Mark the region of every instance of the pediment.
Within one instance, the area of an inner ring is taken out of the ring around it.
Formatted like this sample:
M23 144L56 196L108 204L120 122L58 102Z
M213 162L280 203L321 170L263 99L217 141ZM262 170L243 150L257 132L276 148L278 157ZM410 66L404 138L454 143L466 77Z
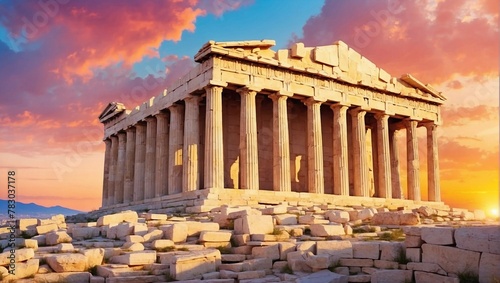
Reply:
M106 107L101 113L98 118L101 123L103 123L114 117L119 116L122 112L126 111L126 107L121 103L117 102L110 102Z

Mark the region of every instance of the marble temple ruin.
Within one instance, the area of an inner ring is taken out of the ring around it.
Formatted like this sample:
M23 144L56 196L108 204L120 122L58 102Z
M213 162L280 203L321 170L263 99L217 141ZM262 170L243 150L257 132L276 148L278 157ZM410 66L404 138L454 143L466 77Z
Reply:
M341 41L328 46L306 47L301 43L294 43L290 49L272 50L274 40L219 42L211 41L203 45L194 58L196 66L161 94L130 110L121 103L111 102L98 118L104 125L105 156L102 209L121 209L125 208L167 210L178 209L189 212L203 212L224 204L247 205L307 202L314 203L385 205L412 204L441 205L437 139L436 128L442 124L440 106L446 99L441 93L409 74L395 78ZM406 135L406 160L400 160L397 135ZM426 151L419 152L417 130L421 126L426 133ZM402 185L400 162L406 162L406 190ZM420 172L421 159L426 161L427 172ZM421 188L427 188L427 200L421 198Z

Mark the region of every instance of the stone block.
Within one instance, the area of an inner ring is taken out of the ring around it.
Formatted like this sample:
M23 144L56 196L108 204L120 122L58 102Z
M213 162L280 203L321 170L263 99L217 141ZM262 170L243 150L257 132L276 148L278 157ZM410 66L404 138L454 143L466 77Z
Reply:
M176 224L160 226L160 230L164 231L164 237L173 241L176 243L182 243L186 241L188 233L187 229L187 225L183 223L174 223Z
M443 245L454 245L454 228L450 227L421 227L421 237L424 242L428 244Z
M175 255L170 265L170 276L176 280L180 280L201 279L203 274L216 271L216 267L218 262L220 263L221 256L219 250L205 250L201 251L196 251L186 254Z
M316 270L327 269L331 264L330 256L325 254L323 255L315 255L311 253L307 255L305 259L306 263L312 270Z
M247 242L249 242L251 238L249 234L243 234L239 235L232 235L231 240L236 246L243 246L247 244Z
M479 210L477 209L473 211L474 215L474 219L477 220L482 220L486 219L486 215L484 211L483 210Z
M50 232L57 231L58 229L58 228L57 224L52 223L54 224L40 225L36 226L36 230L37 234L41 235L46 234Z
M340 223L342 224L346 223L350 221L350 216L348 212L347 211L335 210L330 210L332 211L328 211L325 213L325 217L329 219L330 222Z
M317 255L321 255L325 254L330 255L331 259L333 263L343 258L353 258L353 253L352 242L345 240L339 241L319 241L316 243Z
M461 272L468 270L477 274L479 269L479 265L480 253L461 249L453 247L435 245L427 244L422 244L422 262L427 263L433 263L437 264L443 268L446 272L451 273L459 274Z
M266 276L266 272L263 270L257 270L253 271L249 271L239 272L237 275L237 279L241 281L241 280L252 279L262 278ZM253 279L252 282L255 282Z
M300 42L292 44L291 51L291 56L297 58L301 58L305 57L306 53L306 51L303 43Z
M232 231L202 231L199 237L199 241L204 242L226 242L230 241L232 235Z
M56 249L54 249L58 252L73 252L75 250L73 245L70 243L61 243L57 245L56 244Z
M429 217L435 214L436 214L435 210L429 207L425 206L422 206L418 208L417 211L419 213L426 217Z
M34 249L30 248L25 248L21 249L16 249L13 257L9 249L7 251L0 254L0 266L4 266L8 265L11 261L12 258L15 258L15 262L20 262L28 260L33 258L35 254Z
M412 262L421 262L421 249L419 248L406 248L406 257Z
M87 260L86 265L86 269L91 268L98 265L101 265L103 261L104 257L104 249L100 248L96 248L92 249L86 249L79 252L85 256Z
M331 66L338 66L339 62L338 53L338 46L336 45L329 45L327 46L322 46L316 47L312 50L313 60L319 63L325 64Z
M222 262L241 262L245 260L246 258L246 256L241 254L221 254L221 258Z
M381 252L380 257L381 260L392 261L396 258L397 258L400 252L403 247L401 243L395 242L383 242L381 243L380 244L380 248Z
M310 225L311 235L313 236L324 237L345 235L345 231L343 226L341 225L330 224L326 225L320 224L312 224Z
M371 282L374 283L400 283L411 282L412 278L412 271L406 270L379 270L371 274Z
M212 222L203 222L189 221L184 222L187 226L187 235L190 236L199 236L202 231L219 231L220 228L218 223Z
M91 274L88 272L65 272L61 273L54 273L40 274L36 274L34 277L35 282L60 282L83 283L89 283L90 281Z
M164 235L164 233L163 231L159 229L155 229L147 233L143 236L144 240L145 243L149 243L154 241L157 240L162 239Z
M287 254L296 250L296 245L295 243L285 242L280 242L279 244L279 248L280 260L284 261L285 260L287 259Z
M133 234L136 235L143 236L149 232L147 224L143 223L134 223L134 229Z
M23 219L18 219L17 222L17 226L20 231L26 231L29 229L35 229L38 224L38 220L34 218L25 218Z
M90 238L98 237L100 234L100 229L96 227L75 227L71 229L71 234L73 239L77 240L92 239Z
M421 247L421 246L423 243L421 236L408 235L407 234L405 238L404 245L408 248L414 248Z
M236 219L235 222L235 234L269 234L273 232L274 228L273 220L272 216L268 215L262 215L258 216L254 215L246 215L241 218L241 226L239 231L236 231Z
M142 251L145 249L144 245L141 243L125 242L122 246L121 248L122 250L131 252Z
M298 279L296 282L299 283L317 283L321 282L330 283L347 283L349 277L347 276L335 273L328 270L322 270L317 272L316 272Z
M447 276L447 272L443 270L440 266L434 263L411 262L410 262L406 265L408 270L418 271L422 271L431 273L435 273Z
M136 235L130 235L125 237L125 241L128 242L142 243L144 242L144 238L142 236Z
M353 254L354 259L355 258L368 259L379 259L380 251L380 244L376 242L353 242L352 244Z
M286 214L287 212L287 208L289 207L282 205L276 205L278 206L273 206L262 209L261 210L262 214L265 215L269 215Z
M154 263L156 260L156 252L154 251L145 251L141 252L133 252L122 255L114 256L111 259L112 262L130 265L141 265Z
M147 213L145 218L147 219L145 220L165 220L169 217L165 214L148 213Z
M81 272L86 270L87 266L87 259L85 255L77 253L70 254L62 254L52 255L45 258L48 264L54 271L59 273L62 272Z
M496 280L500 280L500 255L483 252L481 255L479 266L479 282L496 282Z
M12 282L10 281L16 282L16 280L26 278L33 277L37 272L39 268L39 259L30 259L25 262L20 262L16 263L15 272L15 274L10 274L3 278L2 282ZM0 256L0 260L4 259Z
M62 243L70 243L72 242L72 238L64 231L58 231L56 232L50 232L46 234L45 233L46 239L46 245L52 246L55 245Z
M463 227L455 229L455 236L456 246L459 248L474 251L484 252L496 254L500 254L500 229L496 226L489 226L485 227Z
M321 215L321 217L317 215L301 215L303 216L299 216L298 221L299 224L304 224L308 225L313 224L329 224L329 220L324 219Z
M305 253L309 252L316 253L316 242L314 241L301 241L303 242L298 242L296 246L296 250Z
M175 245L175 243L171 240L161 239L157 239L159 240L155 240L151 243L151 247L154 249L163 249L176 246Z
M451 283L460 283L460 280L457 278L449 277L436 274L432 273L429 273L421 271L416 271L414 272L415 278L415 283L426 283L430 282Z
M371 282L371 275L365 274L361 274L357 275L349 275L348 282Z
M123 222L127 222L134 223L138 222L138 216L137 212L133 211L125 211L119 213L106 215L99 217L97 221L97 226L102 226L112 224L117 224Z
M277 224L280 225L295 225L298 223L297 216L293 214L282 214L278 215L275 215L274 218L275 219Z
M399 266L398 262L385 260L374 260L374 267L381 269L398 269L399 267Z
M269 258L273 260L280 260L279 244L275 244L275 245L259 247L254 247L252 250L252 254L254 258Z
M340 264L341 266L352 267L356 266L357 267L371 267L375 264L374 263L373 259L362 259L354 258L350 259L346 258L344 259L340 259Z
M244 270L248 271L249 270L261 270L272 269L273 262L272 261L270 258L258 258L254 259L248 260L244 262Z
M375 209L371 208L365 208L363 209L358 211L358 219L363 220L371 219L377 212Z

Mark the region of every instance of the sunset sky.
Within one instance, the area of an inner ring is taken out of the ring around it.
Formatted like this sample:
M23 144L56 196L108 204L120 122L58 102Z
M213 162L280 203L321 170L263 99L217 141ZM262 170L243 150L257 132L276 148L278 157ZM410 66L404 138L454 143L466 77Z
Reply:
M97 118L109 101L123 102L129 109L160 93L174 80L195 65L192 57L207 40L223 41L265 39L276 39L275 50L288 47L291 43L301 41L307 46L328 45L340 39L395 77L409 73L426 83L430 83L448 98L442 109L444 124L439 131L439 139L442 199L453 207L478 208L488 211L499 206L499 49L498 0L303 0L241 0L132 1L116 0L98 1L42 0L38 1L0 0L0 173L6 185L7 169L17 169L17 201L32 202L47 206L59 205L86 211L99 208L101 199L104 146L102 139L103 129ZM7 199L6 189L1 189L0 198ZM420 145L426 145L422 134Z

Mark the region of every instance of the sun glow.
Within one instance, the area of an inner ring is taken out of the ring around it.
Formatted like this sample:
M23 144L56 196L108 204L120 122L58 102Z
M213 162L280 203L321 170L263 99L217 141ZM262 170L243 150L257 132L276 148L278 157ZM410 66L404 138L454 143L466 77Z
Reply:
M495 217L499 217L499 210L495 208L496 209L490 209L490 215L494 216Z

